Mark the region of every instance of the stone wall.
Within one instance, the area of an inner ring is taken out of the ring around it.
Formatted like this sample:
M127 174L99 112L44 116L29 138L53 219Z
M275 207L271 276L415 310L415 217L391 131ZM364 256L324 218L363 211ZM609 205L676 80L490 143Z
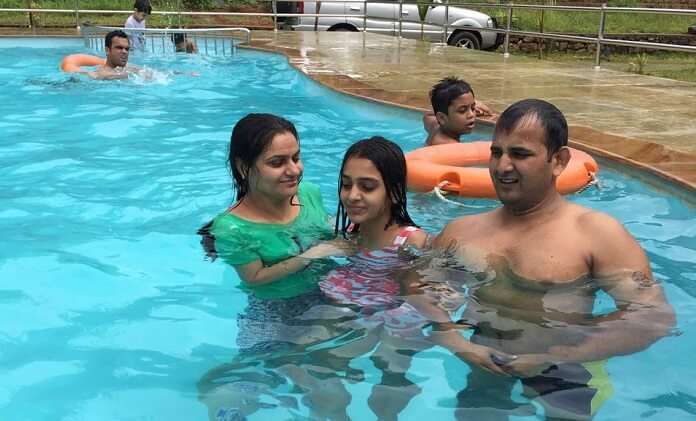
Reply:
M523 37L511 35L509 47L510 51L514 51L535 52L539 50L539 43L543 42L547 51L553 51L573 53L591 52L595 52L595 45L588 43L570 41L550 40L545 40L529 37ZM643 34L612 34L612 38L634 41L638 41L696 46L696 35ZM630 47L603 45L602 50L602 54L623 53L629 53L631 54L641 52L651 53L659 50L649 49L642 49ZM596 34L576 34L582 36L596 37Z

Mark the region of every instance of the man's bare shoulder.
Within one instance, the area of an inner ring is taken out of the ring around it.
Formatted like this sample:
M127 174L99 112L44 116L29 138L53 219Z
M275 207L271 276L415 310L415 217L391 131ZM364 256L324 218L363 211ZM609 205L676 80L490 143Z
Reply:
M622 224L617 220L608 214L592 209L575 204L571 204L570 212L574 215L576 226L589 235L595 236L600 235L613 235L620 231L625 231Z
M433 247L446 247L450 244L452 240L460 240L473 236L482 231L488 231L487 229L497 217L499 210L495 210L489 212L472 215L463 216L449 222L443 229L433 242Z

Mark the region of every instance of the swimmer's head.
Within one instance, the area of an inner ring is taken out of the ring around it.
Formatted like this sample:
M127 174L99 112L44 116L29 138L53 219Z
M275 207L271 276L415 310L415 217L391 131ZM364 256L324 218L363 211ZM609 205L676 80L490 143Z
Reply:
M474 128L476 116L475 107L476 103L473 90L468 83L460 79L453 77L448 77L443 79L434 86L430 92L432 108L440 128L451 136L457 138L462 134L471 133Z
M149 0L136 0L134 4L134 11L133 16L136 21L141 22L147 18L152 12L152 8L150 4Z
M570 152L567 146L567 123L560 110L548 102L536 99L527 99L513 104L502 113L497 122L490 148L489 173L498 198L504 207L519 215L537 209L553 197L557 197L556 181L566 167L570 159Z
M450 104L456 99L462 95L469 94L473 97L475 96L473 90L469 84L463 80L451 76L443 79L433 86L430 92L431 105L435 114L439 112L447 114Z
M260 113L251 113L240 119L234 127L231 135L228 158L228 164L230 168L236 193L236 200L239 201L249 193L250 189L249 177L250 171L254 168L262 154L271 146L275 137L284 134L290 134L296 141L299 149L299 138L295 126L289 121L281 117L270 114ZM301 178L301 169L296 181Z
M567 122L562 112L551 103L538 99L526 99L517 102L508 107L500 116L497 121L494 132L494 137L500 134L506 133L510 133L517 129L529 124L538 123L541 127L543 131L549 160L551 156L562 148L568 145L568 129Z
M172 40L175 45L177 53L179 51L185 51L185 43L186 39L184 34L182 33L175 33L171 35Z
M130 48L130 43L127 34L123 31L119 30L115 30L108 33L105 38L105 45L107 65L114 67L125 67L127 64Z
M391 203L389 208L390 216L385 229L394 224L409 226L416 226L407 211L406 182L406 163L404 155L400 147L391 141L379 136L361 140L349 147L344 156L339 175L338 193L340 198L343 187L343 177L346 164L351 158L361 158L369 160L380 174L386 192L386 196ZM336 233L341 232L345 234L349 224L344 205L339 200L336 222Z

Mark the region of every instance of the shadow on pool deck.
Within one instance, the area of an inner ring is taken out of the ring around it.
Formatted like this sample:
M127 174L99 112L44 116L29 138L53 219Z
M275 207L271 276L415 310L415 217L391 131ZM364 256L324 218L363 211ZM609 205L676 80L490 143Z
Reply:
M569 122L572 145L647 170L696 192L696 84L605 69L595 70L584 63L578 65L537 60L519 56L504 58L502 54L463 50L442 45L381 35L346 32L328 32L252 31L251 48L285 54L292 65L315 80L338 91L365 98L421 110L429 109L428 91L435 82L448 75L460 76L472 84L477 97L498 112L517 100L534 97L551 101L564 112ZM76 34L72 30L35 32L30 30L0 28L0 33L16 35L39 35Z

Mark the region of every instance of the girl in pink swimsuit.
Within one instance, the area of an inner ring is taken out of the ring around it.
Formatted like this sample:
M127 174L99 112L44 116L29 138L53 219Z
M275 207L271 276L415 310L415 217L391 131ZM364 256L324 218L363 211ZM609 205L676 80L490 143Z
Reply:
M419 393L420 388L405 376L410 364L412 354L430 346L423 339L422 328L428 321L402 299L400 285L395 275L409 268L414 259L413 254L402 252L408 248L423 249L429 236L415 224L407 212L406 185L406 162L399 145L381 137L373 137L356 142L346 151L340 171L339 202L335 231L356 242L360 253L348 258L349 263L329 273L320 284L321 291L333 301L355 313L357 328L365 331L363 338L340 349L342 355L354 358L372 350L371 360L383 373L381 382L374 386L368 403L379 419L395 419L412 397Z

